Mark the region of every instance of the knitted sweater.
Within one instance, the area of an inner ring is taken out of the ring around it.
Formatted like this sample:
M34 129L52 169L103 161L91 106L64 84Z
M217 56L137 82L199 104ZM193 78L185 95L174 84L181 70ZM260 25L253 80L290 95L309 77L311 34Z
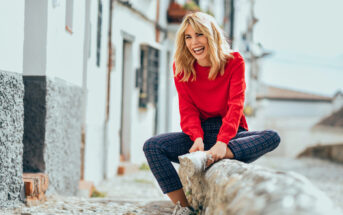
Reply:
M181 82L182 73L175 77L174 80L178 94L179 102L179 108L181 119L180 125L183 132L190 136L192 141L199 137L203 138L204 134L200 122L212 117L222 116L222 124L216 139L227 144L236 135L239 125L247 130L249 129L243 112L246 85L245 82L245 65L242 56L237 52L233 52L234 59L229 59L225 66L223 77L219 73L214 81L207 78L211 67L202 67L196 61L194 67L196 74L196 81L191 81L192 77L191 75L189 82ZM173 68L175 75L175 62Z

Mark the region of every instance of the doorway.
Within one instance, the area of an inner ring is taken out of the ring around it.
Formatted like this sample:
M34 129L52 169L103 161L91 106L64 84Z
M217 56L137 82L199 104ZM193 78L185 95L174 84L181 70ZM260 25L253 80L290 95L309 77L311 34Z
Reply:
M130 154L131 142L130 138L131 132L131 95L132 89L131 87L133 78L132 75L132 42L124 39L123 42L122 75L122 79L121 112L121 116L120 139L120 155L121 161L130 161Z

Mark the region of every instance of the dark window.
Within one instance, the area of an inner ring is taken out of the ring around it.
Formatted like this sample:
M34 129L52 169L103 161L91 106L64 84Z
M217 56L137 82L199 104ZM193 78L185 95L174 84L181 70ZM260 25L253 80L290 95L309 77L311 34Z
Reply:
M101 47L101 39L102 23L102 0L98 0L98 10L97 27L97 43L96 60L96 64L99 68L100 64Z
M158 97L158 84L159 76L158 78L159 60L159 51L156 49L146 45L141 46L140 58L141 68L136 70L136 86L140 88L139 103L139 108L146 108L149 102L153 104L157 107Z

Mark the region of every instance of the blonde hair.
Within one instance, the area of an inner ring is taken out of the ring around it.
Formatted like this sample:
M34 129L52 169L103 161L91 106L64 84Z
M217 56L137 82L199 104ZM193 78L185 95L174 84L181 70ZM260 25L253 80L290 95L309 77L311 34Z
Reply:
M182 22L176 36L176 50L174 56L176 70L174 75L176 76L183 73L183 78L180 80L187 82L192 74L193 77L191 81L196 81L196 74L195 70L193 66L196 60L193 56L189 51L186 45L185 38L185 30L189 25L193 28L195 32L204 34L208 41L209 50L208 52L209 60L211 64L211 67L208 78L210 80L214 80L217 76L219 72L222 76L224 73L224 68L227 62L228 58L232 59L233 57L230 53L232 52L222 30L218 25L215 19L211 16L207 14L201 12L197 12L186 15L186 16Z

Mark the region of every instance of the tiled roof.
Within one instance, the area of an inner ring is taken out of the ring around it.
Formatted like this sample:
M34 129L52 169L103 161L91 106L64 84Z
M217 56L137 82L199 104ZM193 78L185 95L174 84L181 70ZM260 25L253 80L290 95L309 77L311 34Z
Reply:
M331 102L332 98L330 97L318 95L310 93L303 92L287 89L264 85L261 89L257 94L257 98L258 100L262 99L283 100L294 100L313 101L324 101Z
M323 126L338 127L342 127L343 129L343 106L342 108L335 112L329 116L325 118L324 118L316 125Z

